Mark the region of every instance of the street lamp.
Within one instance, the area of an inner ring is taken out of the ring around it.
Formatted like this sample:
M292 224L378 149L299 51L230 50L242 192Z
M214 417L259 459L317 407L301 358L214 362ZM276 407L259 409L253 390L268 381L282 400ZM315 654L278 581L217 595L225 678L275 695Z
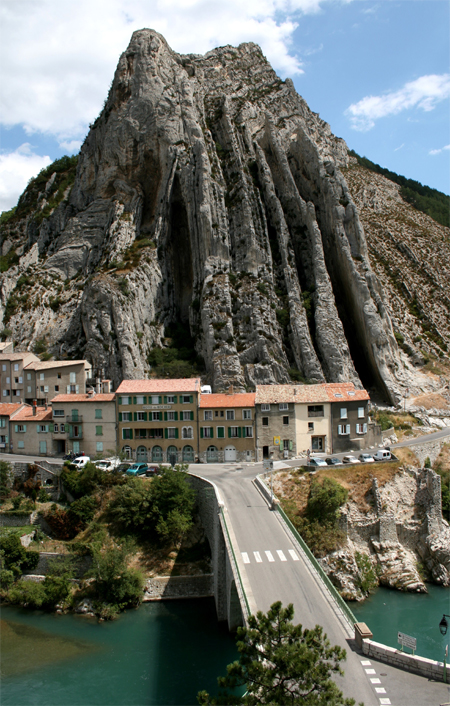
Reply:
M448 622L446 618L450 618L450 615L443 614L443 616L439 624L439 628L442 635L445 636L447 632L448 628ZM447 683L447 675L446 662L448 654L448 645L446 648L444 658L444 669L443 673L444 679L444 683Z

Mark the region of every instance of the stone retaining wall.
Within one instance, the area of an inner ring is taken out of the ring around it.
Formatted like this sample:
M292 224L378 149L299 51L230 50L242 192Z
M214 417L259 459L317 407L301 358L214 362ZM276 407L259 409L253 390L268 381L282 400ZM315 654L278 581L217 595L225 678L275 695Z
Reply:
M213 574L193 576L155 577L149 579L145 582L144 595L144 601L150 601L171 599L198 598L209 597L214 595Z
M90 556L80 557L73 557L73 555L48 552L40 552L38 565L36 566L34 570L30 571L30 575L47 575L49 572L49 562L55 561L62 561L68 558L74 558L76 565L76 576L79 577L83 576L86 571L92 566L92 559Z
M32 524L32 513L25 515L9 515L2 513L0 515L0 527L18 527Z
M362 639L362 646L364 655L392 665L399 668L436 680L443 681L444 673L444 667L443 663L406 653L368 639Z

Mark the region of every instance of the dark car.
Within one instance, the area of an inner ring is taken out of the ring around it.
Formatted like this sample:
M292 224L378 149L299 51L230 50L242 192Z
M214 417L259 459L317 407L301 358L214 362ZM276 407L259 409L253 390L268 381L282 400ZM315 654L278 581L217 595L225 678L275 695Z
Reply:
M133 465L131 461L129 462L124 462L120 463L114 471L114 473L126 473L126 471L131 467L129 466Z
M325 460L321 458L310 458L308 462L308 466L311 467L322 467L327 465Z
M339 458L335 457L329 457L325 459L327 464L330 465L334 465L341 464L342 462Z
M147 468L145 475L148 477L159 475L161 471L160 472L160 467L156 465L149 465Z

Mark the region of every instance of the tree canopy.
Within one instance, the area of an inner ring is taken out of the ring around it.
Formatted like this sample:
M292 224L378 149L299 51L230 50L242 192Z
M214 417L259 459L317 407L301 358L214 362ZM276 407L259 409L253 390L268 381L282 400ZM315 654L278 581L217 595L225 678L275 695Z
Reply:
M340 664L346 657L346 651L338 646L331 646L321 627L317 625L312 629L303 629L301 624L293 625L294 610L292 603L283 609L281 602L275 602L266 614L260 612L249 617L249 627L237 628L237 647L240 654L239 660L227 666L227 676L218 678L219 696L211 697L206 691L198 692L197 699L200 706L244 704L248 706L259 704L271 704L295 706L354 706L355 700L344 697L332 679L333 674L343 674ZM246 692L243 696L236 693L241 688L246 686Z

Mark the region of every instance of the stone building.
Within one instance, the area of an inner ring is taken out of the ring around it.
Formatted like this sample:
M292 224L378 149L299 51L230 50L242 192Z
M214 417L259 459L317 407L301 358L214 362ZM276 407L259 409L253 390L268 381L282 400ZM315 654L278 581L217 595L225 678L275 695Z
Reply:
M110 455L116 453L117 441L116 406L114 393L97 392L91 389L87 394L60 394L52 399L53 412L52 417L51 440L52 444L50 453L55 456L70 452L78 453L82 451L93 459L99 455Z
M26 406L22 403L0 403L0 453L4 453L10 451L11 437L11 418L13 418L14 414Z
M118 446L130 458L143 462L194 463L196 454L198 434L198 406L200 390L200 378L170 379L124 380L119 386L116 392L116 400L118 420Z
M52 443L52 408L47 406L40 407L36 406L24 405L21 409L14 414L10 420L10 446L11 452L20 454L44 456L51 455Z
M0 354L0 402L5 403L24 402L26 397L26 388L24 368L29 364L36 362L40 362L38 357L30 352L20 352L16 353L10 352L4 352Z
M249 462L255 460L255 393L244 393L242 394L202 394L200 399L199 412L199 460L203 462L222 462L245 461Z
M30 404L35 400L41 406L59 394L86 394L86 379L91 378L92 366L87 360L45 361L36 360L27 364L24 373L25 401Z
M375 424L369 425L368 406L370 399L368 393L362 389L357 389L350 383L337 383L326 385L327 391L331 406L331 424L332 452L336 453L368 447L381 441L381 430L379 430L379 438L375 438Z

